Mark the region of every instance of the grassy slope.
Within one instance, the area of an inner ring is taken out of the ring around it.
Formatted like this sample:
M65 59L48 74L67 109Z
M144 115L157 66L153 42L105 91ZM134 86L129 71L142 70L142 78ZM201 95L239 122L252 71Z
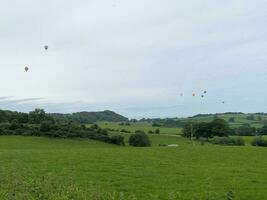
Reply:
M156 129L160 129L160 133L162 134L166 134L173 135L181 134L182 129L180 128L174 128L158 127L154 127L153 128L152 123L144 122L131 123L131 126L122 125L124 126L118 125L121 123L105 122L99 122L101 123L97 123L101 126L99 127L105 128L120 129L118 130L124 129L132 132L133 133L137 130L142 130L146 132L146 133L150 130L155 131Z
M115 191L124 192L124 194L133 194L139 199L172 199L167 197L173 192L178 192L187 199L191 199L196 196L199 200L204 194L214 196L214 191L219 196L225 195L227 191L233 190L238 199L257 199L261 200L266 198L267 182L267 158L266 149L248 146L242 147L228 147L207 145L203 146L189 144L179 137L176 138L181 146L177 148L159 147L143 148L119 147L98 142L92 141L84 141L28 137L6 136L0 136L0 185L0 196L3 191L13 192L13 189L19 190L20 184L13 183L15 180L20 181L33 179L38 180L48 180L48 185L53 185L50 189L54 192L54 188L58 188L61 184L70 185L76 184L77 188L70 188L70 194L83 193L91 191ZM30 191L41 190L35 189L22 191L22 193L35 193ZM61 194L60 198L67 197ZM83 199L81 194L78 199ZM7 177L7 183L3 177Z
M251 126L253 126L257 128L259 128L263 126L263 122L266 121L267 121L267 116L265 115L253 115L255 116L255 120L249 120L245 118L251 115L249 114L219 114L218 117L221 118L225 119L227 121L232 117L236 118L235 119L235 122L229 124L233 127L237 127L245 123L251 124ZM198 117L194 117L191 119L200 122L208 122L213 120L214 118L214 116L202 116ZM262 117L262 121L260 121L258 120L258 116L260 116Z

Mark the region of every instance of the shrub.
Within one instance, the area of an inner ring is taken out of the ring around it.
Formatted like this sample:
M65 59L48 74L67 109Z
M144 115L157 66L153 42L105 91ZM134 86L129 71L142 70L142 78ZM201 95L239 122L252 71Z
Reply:
M135 133L141 133L145 134L145 131L141 130L136 130Z
M17 120L15 119L11 122L10 129L11 130L15 130L20 128L21 127Z
M253 139L251 143L252 146L260 146L267 147L267 140L263 139L265 138L259 137L257 137Z
M154 134L154 133L151 129L150 131L149 129L148 134Z
M49 121L43 121L42 123L41 121L40 128L41 133L42 132L46 132L51 130L52 123Z
M132 146L140 147L144 147L151 146L150 140L149 140L148 136L144 133L134 133L136 134L132 134L129 139L129 144Z
M153 122L152 126L155 127L160 127L161 125L155 122Z
M100 127L96 124L93 124L91 127L91 129L95 129L94 130L99 128Z
M124 141L124 137L120 135L114 135L116 136L112 136L110 139L110 143L124 146L125 145Z
M214 144L225 145L234 145L241 146L245 145L245 140L244 142L243 138L239 137L238 138L224 137L217 137L219 138L215 138L213 141Z
M239 137L235 138L235 145L241 146L245 145L245 142L243 138Z
M155 132L155 134L160 134L160 130L158 129L156 129Z
M125 133L129 133L131 132L125 129L121 129L120 132Z

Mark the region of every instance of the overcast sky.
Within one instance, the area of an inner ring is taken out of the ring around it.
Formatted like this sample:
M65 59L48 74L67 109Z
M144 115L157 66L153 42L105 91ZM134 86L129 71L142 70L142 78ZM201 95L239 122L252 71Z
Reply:
M40 106L49 112L60 112L65 113L85 110L90 111L110 109L130 117L161 117L186 116L194 114L232 111L253 112L267 112L267 0L159 0L44 0L0 0L0 109L9 109L23 111L28 111ZM204 90L208 91L204 99L200 97ZM23 70L27 65L30 69L27 73ZM49 49L45 51L43 45L49 45ZM196 97L192 97L192 93L196 93ZM180 93L185 94L181 98Z

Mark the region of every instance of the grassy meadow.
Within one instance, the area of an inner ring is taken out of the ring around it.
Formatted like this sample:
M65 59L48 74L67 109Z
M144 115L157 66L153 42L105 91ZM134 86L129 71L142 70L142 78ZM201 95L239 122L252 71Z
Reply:
M0 199L56 199L60 200L69 199L143 199L147 200L160 199L170 200L175 199L220 199L261 200L266 199L267 181L267 152L265 148L255 147L248 145L241 147L209 145L201 145L196 142L191 142L179 136L160 135L150 135L153 146L148 148L123 147L90 140L53 139L40 137L6 136L0 136ZM158 147L159 142L170 144L177 143L180 147Z
M217 116L227 121L227 122L232 118L234 118L234 122L229 122L230 126L235 128L240 126L243 124L250 124L252 127L259 128L263 126L263 124L267 122L267 115L265 115L253 114L254 118L255 119L248 119L249 116L251 116L251 114L218 114ZM197 116L192 118L193 121L202 122L209 122L213 120L215 115L206 116Z
M120 125L120 123L116 122L99 122L98 125L102 128L110 128L115 130L120 130L124 129L133 133L137 130L142 130L146 132L147 134L150 130L154 132L155 132L156 129L159 129L161 134L172 135L178 135L182 134L182 128L177 128L159 127L154 127L153 128L152 123L146 122L140 122L130 123L130 126L124 125ZM115 131L117 132L119 131Z

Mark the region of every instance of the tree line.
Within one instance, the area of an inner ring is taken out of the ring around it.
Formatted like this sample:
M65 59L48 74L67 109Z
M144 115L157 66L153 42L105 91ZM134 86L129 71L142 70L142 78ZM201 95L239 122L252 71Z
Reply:
M231 135L267 135L267 125L265 125L261 128L255 129L257 128L252 127L248 124L245 124L237 128L230 128L229 123L223 119L219 118L217 118L210 122L198 122L188 121L184 124L183 129L183 136L189 138L197 138L195 139L204 138L209 139L215 137L215 136L222 137L227 137Z
M43 109L35 109L34 111L27 113L14 112L8 111L4 111L0 110L0 135L13 135L36 136L43 136L63 138L85 138L92 139L114 144L120 145L124 145L124 137L120 135L110 136L106 129L102 129L97 125L95 124L89 127L71 120L60 122L56 121L51 115L46 114Z

